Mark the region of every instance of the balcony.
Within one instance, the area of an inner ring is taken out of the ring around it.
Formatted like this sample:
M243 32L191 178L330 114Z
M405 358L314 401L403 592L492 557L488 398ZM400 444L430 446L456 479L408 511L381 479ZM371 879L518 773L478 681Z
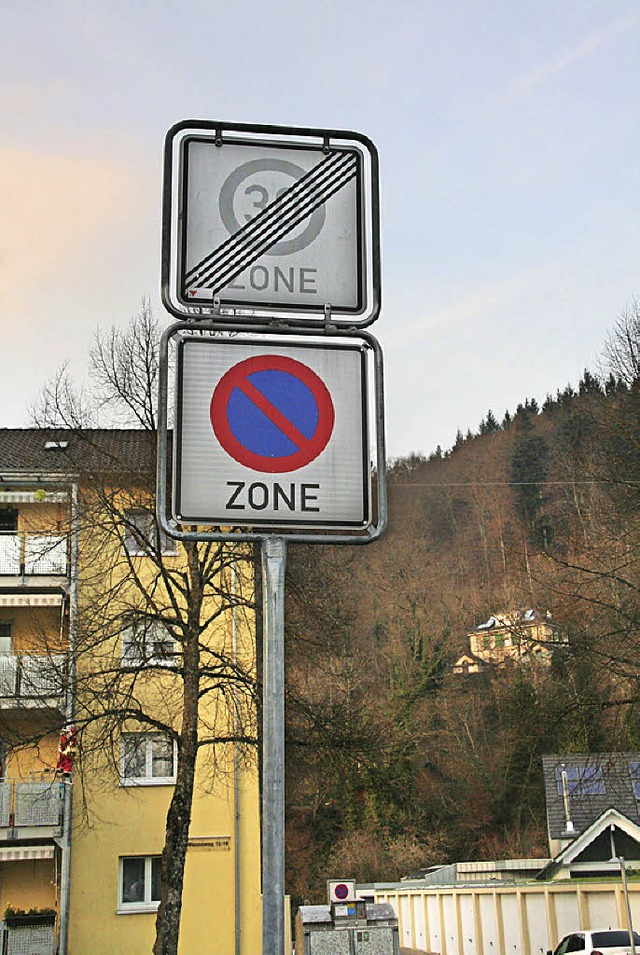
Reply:
M68 549L68 538L66 534L46 534L13 531L0 533L0 587L60 587L69 574Z
M0 941L1 951L7 955L55 955L55 925L5 925L0 922Z
M65 702L66 666L66 656L62 654L48 656L29 654L16 655L10 654L0 654L0 710L41 709L63 711Z
M64 791L64 783L52 780L28 781L14 781L2 780L0 784L0 842L16 842L24 840L38 840L58 838L61 834Z

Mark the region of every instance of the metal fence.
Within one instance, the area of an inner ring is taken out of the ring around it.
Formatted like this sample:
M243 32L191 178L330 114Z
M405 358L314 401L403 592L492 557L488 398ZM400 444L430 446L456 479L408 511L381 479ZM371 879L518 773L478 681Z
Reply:
M42 781L0 781L0 828L21 827L55 827L61 825L63 803L64 783L52 780Z
M545 955L567 933L595 927L627 927L623 888L620 882L544 882L492 885L411 886L404 883L376 887L372 893L376 901L390 903L398 915L401 945L415 951L455 955ZM640 926L640 883L630 882L628 887L633 926Z
M68 535L39 534L23 532L0 532L0 575L35 575L66 576L68 567Z
M53 955L55 948L55 925L32 925L12 926L2 925L2 941L1 950L4 955Z
M0 654L0 698L10 698L26 701L48 700L54 698L63 699L66 679L66 658L65 654L47 655L26 654L20 655Z

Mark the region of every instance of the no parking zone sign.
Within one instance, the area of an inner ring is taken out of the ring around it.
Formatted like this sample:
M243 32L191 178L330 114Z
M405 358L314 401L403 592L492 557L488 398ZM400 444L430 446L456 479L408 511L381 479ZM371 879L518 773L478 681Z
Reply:
M275 334L206 337L185 329L176 337L175 431L173 457L172 521L179 526L247 528L264 533L281 533L290 530L363 532L372 522L371 433L376 428L370 412L371 336L357 335L332 339Z

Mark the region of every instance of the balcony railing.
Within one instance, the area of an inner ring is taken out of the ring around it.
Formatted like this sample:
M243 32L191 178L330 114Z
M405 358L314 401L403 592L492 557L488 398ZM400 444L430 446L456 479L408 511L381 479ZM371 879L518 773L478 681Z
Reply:
M66 534L41 534L22 532L0 532L0 576L26 575L41 576L68 576L68 539Z
M0 922L0 950L7 955L52 955L55 951L55 925L6 925Z
M59 827L62 823L64 784L60 782L47 780L34 782L14 781L0 781L0 829L31 827Z
M30 706L37 705L38 701L63 700L66 674L66 658L64 654L50 656L27 654L20 655L0 654L0 707L5 700L10 700Z

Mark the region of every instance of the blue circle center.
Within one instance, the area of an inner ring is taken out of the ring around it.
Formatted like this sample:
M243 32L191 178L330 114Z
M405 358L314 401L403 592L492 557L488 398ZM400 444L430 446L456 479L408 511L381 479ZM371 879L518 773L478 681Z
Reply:
M227 418L230 430L238 442L251 452L268 458L287 457L299 452L305 443L294 436L286 434L273 419L269 409L262 410L236 386L231 392L227 406ZM296 376L282 370L262 370L248 375L247 379L276 410L307 440L311 440L317 429L319 418L318 406L312 390Z

